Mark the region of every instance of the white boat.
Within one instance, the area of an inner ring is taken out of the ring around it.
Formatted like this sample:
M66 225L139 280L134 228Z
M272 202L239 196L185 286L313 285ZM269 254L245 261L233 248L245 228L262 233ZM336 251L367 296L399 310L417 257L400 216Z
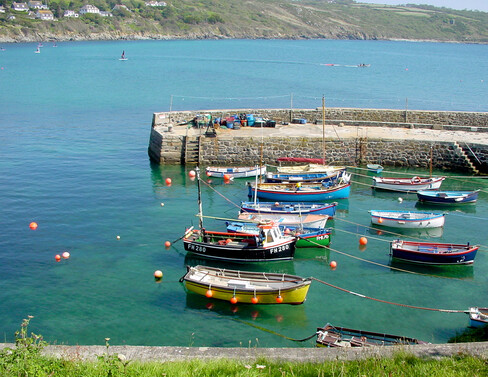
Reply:
M302 225L303 227L314 228L324 228L329 217L328 215L305 214L301 216L300 215L286 214L277 214L269 213L265 214L251 213L241 213L237 216L239 220L244 221L260 223L270 221L278 223L280 225L286 226L287 225Z
M40 53L41 52L39 47L37 47L37 50L36 48L35 53Z
M346 170L346 166L335 166L331 165L315 164L311 163L306 165L286 166L277 167L277 172L281 174L298 174L315 173L319 173L332 174Z
M383 170L383 166L379 164L367 164L367 168L369 172L370 171L379 174L377 173L381 173Z
M488 324L488 308L469 307L469 311L470 323L470 327L482 327Z
M206 167L206 175L209 177L214 177L228 179L240 178L253 177L262 175L266 174L266 166L258 167L259 166L236 167L211 167Z
M417 229L422 228L432 228L443 227L445 220L445 214L443 213L422 212L414 211L388 211L370 210L371 218L371 222L376 225L380 225L389 227Z
M411 178L397 177L387 177L389 178L375 176L373 179L373 188L387 190L405 192L416 192L420 190L430 190L439 189L445 177L420 177L416 176Z
M123 51L121 56L119 60L124 61L128 60L128 58L126 58L125 53L125 51Z

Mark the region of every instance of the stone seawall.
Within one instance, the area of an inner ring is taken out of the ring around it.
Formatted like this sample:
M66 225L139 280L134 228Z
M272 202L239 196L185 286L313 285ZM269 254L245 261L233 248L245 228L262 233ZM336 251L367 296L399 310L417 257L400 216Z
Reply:
M313 122L321 122L322 111L304 110L299 113L294 112L292 117L306 117L308 125L301 125L290 131L292 125L280 125L286 120L278 116L290 116L290 110L259 110L264 118L268 117L277 121L277 127L270 129L264 128L244 127L239 130L219 130L214 137L205 136L205 128L198 129L189 125L176 125L192 119L198 112L159 113L154 114L149 147L149 155L152 160L161 164L176 164L199 163L205 165L253 165L262 159L264 164L275 165L278 158L289 157L322 158L324 149L327 163L354 166L380 162L386 166L429 168L431 155L434 169L455 171L474 172L473 164L482 172L488 172L488 146L483 143L457 143L455 137L439 139L434 138L428 139L390 138L389 127L408 129L439 129L435 132L449 133L449 127L461 127L464 134L481 135L477 138L483 141L488 129L488 113L466 113L416 112L417 120L431 124L410 124L390 122L382 122L386 119L392 120L401 115L398 110L328 109L344 117L352 118L363 111L368 114L369 120L350 120L361 125L349 127L355 131L346 138L317 136L308 130L312 128L322 129ZM214 118L242 112L258 114L258 110L214 110L208 112ZM359 130L372 130L369 125L383 127L384 133L380 136L365 137ZM197 160L190 161L188 154L188 142L191 140L198 145ZM445 119L459 124L441 124ZM375 116L382 121L377 123L371 119ZM342 118L336 122L344 123L348 121Z

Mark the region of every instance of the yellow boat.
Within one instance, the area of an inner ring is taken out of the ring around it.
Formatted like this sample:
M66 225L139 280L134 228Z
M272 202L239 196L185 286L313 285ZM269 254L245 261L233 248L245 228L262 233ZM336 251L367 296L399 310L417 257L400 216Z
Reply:
M185 284L186 290L211 298L228 301L234 304L240 303L265 304L302 304L305 300L311 283L311 279L288 274L244 271L216 268L198 265L194 267L187 266L187 273L179 280Z

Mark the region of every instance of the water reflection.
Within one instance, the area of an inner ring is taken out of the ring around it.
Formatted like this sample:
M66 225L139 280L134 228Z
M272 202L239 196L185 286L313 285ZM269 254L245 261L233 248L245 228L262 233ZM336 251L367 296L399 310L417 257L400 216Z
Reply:
M438 212L447 212L451 213L452 212L469 213L471 214L476 213L476 203L458 204L451 205L445 204L437 204L422 202L418 201L415 205L415 208L422 211L430 210Z
M443 227L433 228L414 229L398 228L383 227L378 225L373 225L368 228L368 232L373 235L384 235L394 237L398 237L405 236L403 237L422 238L427 238L425 239L434 238L438 238L442 237L443 233Z
M390 266L394 271L402 273L403 271L398 270L404 270L420 274L432 275L442 277L458 279L467 279L471 280L474 279L474 270L473 265L463 265L447 266L425 265L418 264L405 262L400 261L394 258L390 258Z

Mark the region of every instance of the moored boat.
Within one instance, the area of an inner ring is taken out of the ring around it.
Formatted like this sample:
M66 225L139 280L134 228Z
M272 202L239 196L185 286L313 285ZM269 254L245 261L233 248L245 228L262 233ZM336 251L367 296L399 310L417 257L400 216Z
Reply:
M286 202L242 202L240 213L256 213L265 214L269 213L278 214L292 214L296 215L315 214L328 215L330 219L335 215L338 203L337 202L329 203L320 203Z
M306 227L298 225L290 225L286 226L282 225L280 227L285 234L296 237L296 248L307 248L323 246L329 246L331 239L331 229L322 227ZM227 230L231 232L257 234L259 233L259 229L256 224L252 223L232 222L227 222Z
M469 310L470 327L483 327L487 325L488 325L488 308L470 307Z
M418 176L410 178L388 177L379 177L375 176L377 177L373 177L373 188L387 190L403 192L416 192L420 190L439 189L445 177L418 177Z
M370 211L371 217L371 222L376 225L399 228L413 228L417 229L422 228L430 228L443 227L445 220L445 213L439 213L415 211L396 211L392 210L388 211L372 210Z
M334 181L338 179L342 173L342 171L338 171L331 173L280 173L268 172L265 177L265 182L274 183L285 183L308 182L321 182Z
M280 273L254 272L225 269L198 265L194 267L187 266L187 273L179 280L185 283L186 290L211 298L228 301L234 304L242 303L251 304L301 304L305 301L311 283L311 279L298 276Z
M348 198L350 193L350 184L347 178L347 180L337 182L336 184L320 183L264 183L256 183L248 182L248 196L252 198L255 194L257 198L276 201L289 201L296 202L300 201L309 202L317 202L336 199Z
M442 191L426 190L422 190L417 192L417 196L419 201L428 203L443 204L461 204L474 203L477 201L478 195L480 190L470 191Z
M266 166L259 167L257 166L235 167L211 167L206 167L206 175L210 177L214 177L227 179L242 178L259 176L265 174L266 174Z
M478 251L479 246L472 246L469 244L456 244L433 242L427 242L395 240L390 243L390 253L392 257L403 261L433 265L449 265L472 264Z
M367 164L367 167L368 171L373 172L378 174L382 172L383 170L383 166L379 164Z
M308 227L325 227L328 217L327 215L315 214L306 214L302 215L288 214L277 214L269 213L265 214L255 213L239 213L238 218L239 220L249 222L259 223L276 222L277 225L287 226L288 225L300 225Z
M326 324L323 328L317 328L317 336L316 343L318 346L331 347L359 347L382 346L406 345L423 344L427 344L427 343L414 338L375 332L360 330L342 327L335 327L330 324Z

